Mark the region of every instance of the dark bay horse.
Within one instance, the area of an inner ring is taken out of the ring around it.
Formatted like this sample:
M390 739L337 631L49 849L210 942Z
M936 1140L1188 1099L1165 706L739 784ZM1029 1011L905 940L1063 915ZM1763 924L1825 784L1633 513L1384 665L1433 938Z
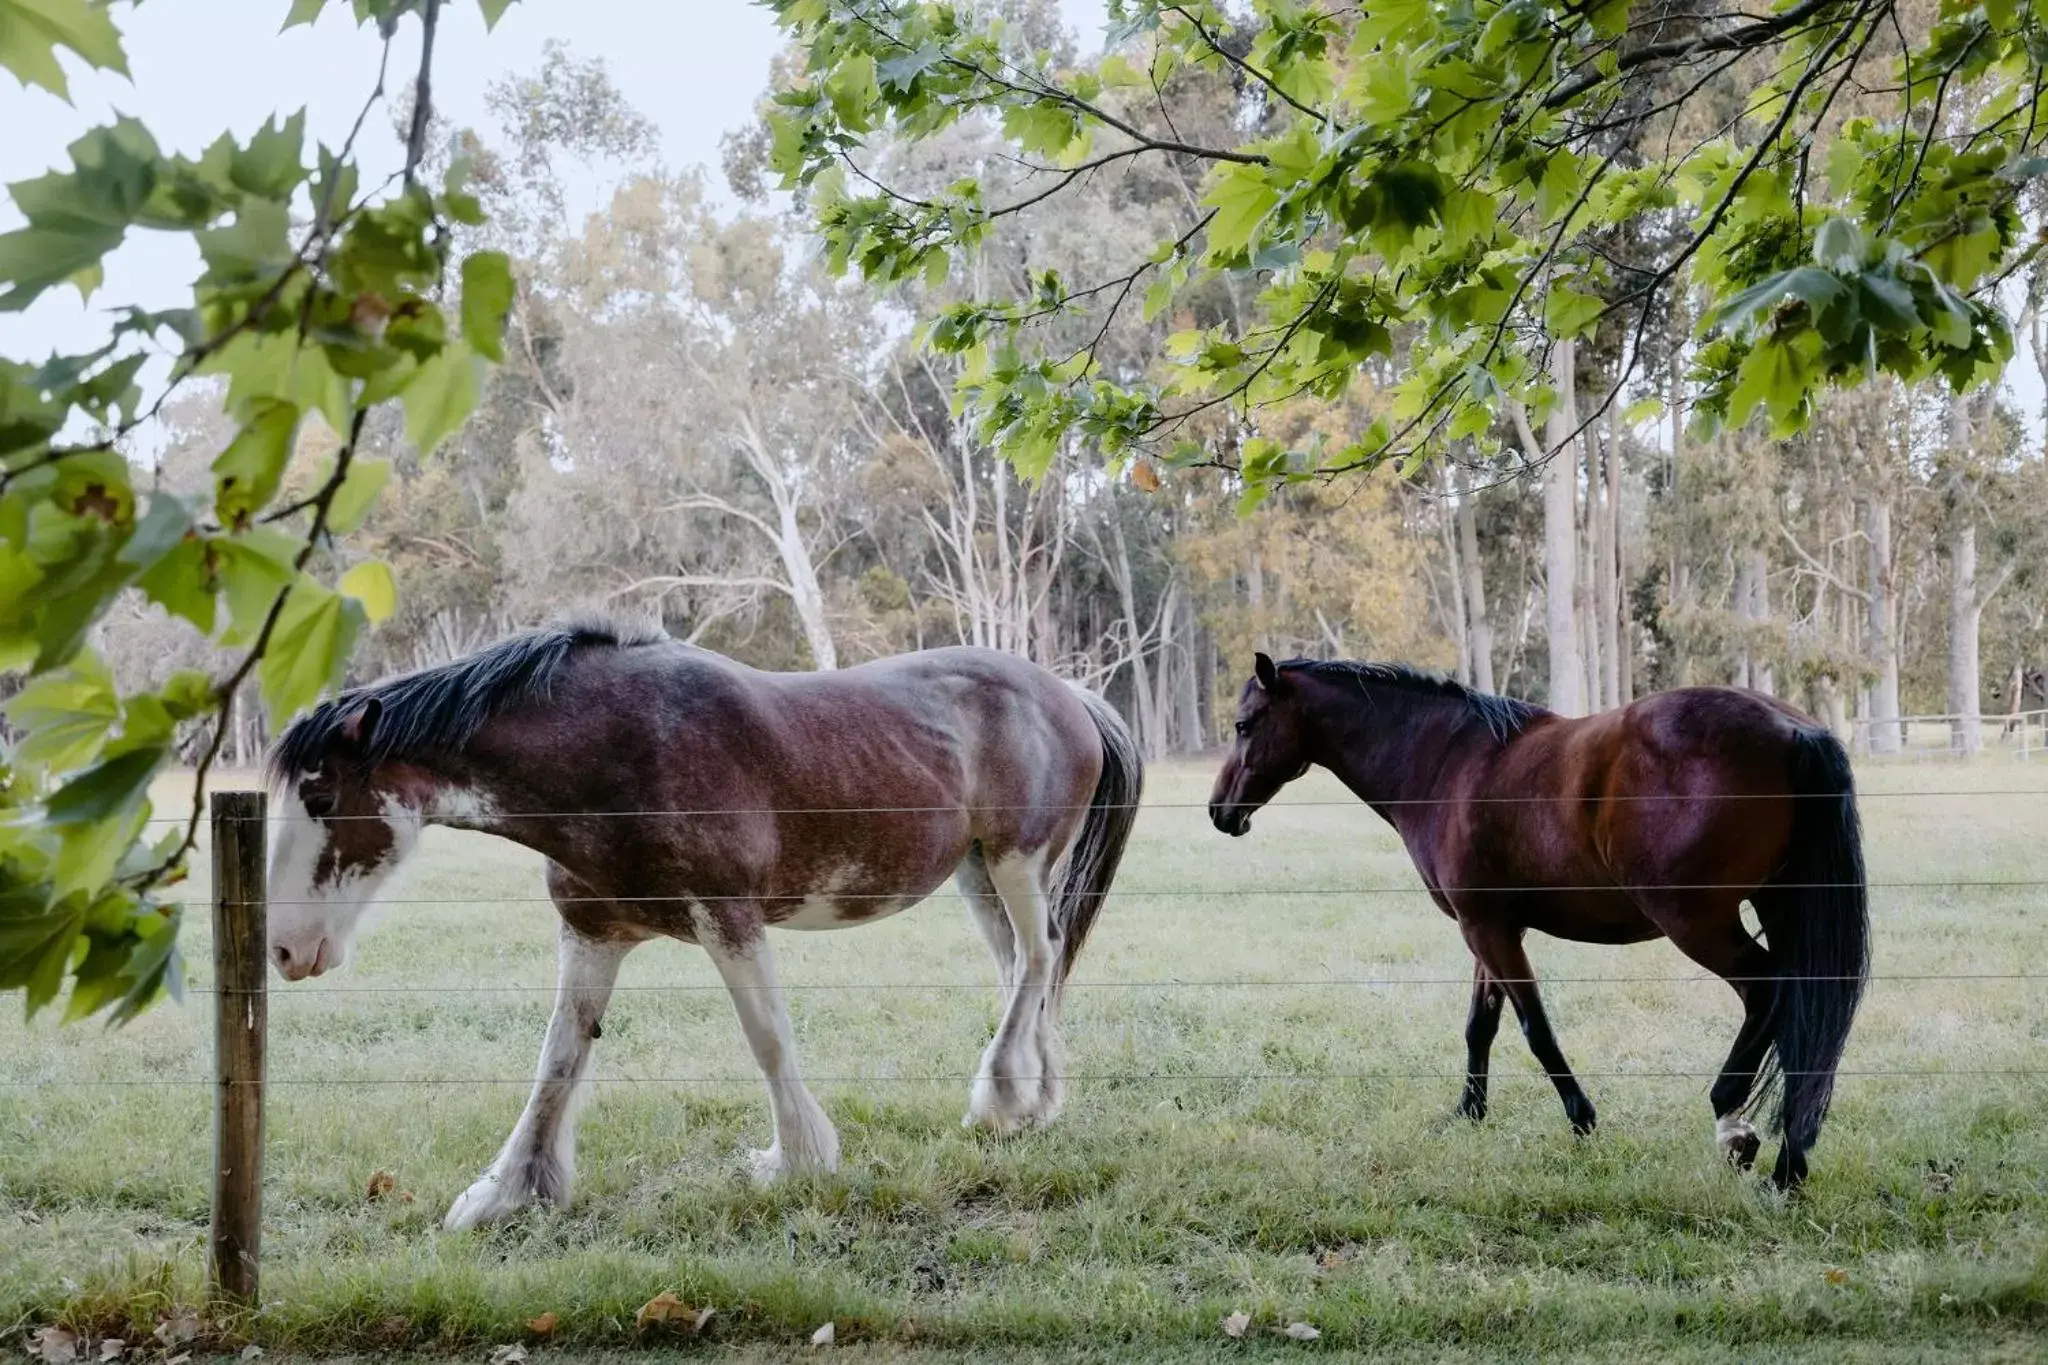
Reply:
M1782 1188L1802 1180L1868 973L1869 928L1858 816L1847 752L1820 724L1773 698L1727 687L1668 691L1588 719L1567 719L1530 704L1482 694L1398 665L1295 660L1277 665L1261 653L1238 704L1235 741L1214 786L1209 814L1219 830L1242 836L1256 810L1311 766L1324 766L1397 831L1437 906L1458 922L1475 961L1465 1089L1458 1110L1476 1121L1486 1113L1488 1059L1504 1000L1512 1002L1534 1055L1551 1077L1576 1131L1591 1131L1596 1112L1570 1071L1546 1018L1522 939L1530 929L1581 942L1624 944L1667 936L1687 957L1729 981L1744 1005L1744 1020L1711 1094L1719 1146L1738 1167L1753 1164L1760 1140L1746 1116L1782 1082L1777 1124L1784 1138L1773 1176ZM1768 947L1747 932L1739 914L1745 897L1755 907Z
M775 1139L754 1161L758 1177L836 1166L837 1133L800 1078L765 928L830 929L872 922L916 903L953 877L996 960L1005 1011L974 1080L965 1122L1003 1132L1049 1123L1063 1103L1059 996L1123 855L1143 778L1130 733L1104 701L1017 657L967 647L924 651L827 674L767 674L682 643L598 625L555 628L514 637L458 662L343 693L288 727L270 757L282 817L270 872L270 951L281 974L295 981L340 965L365 908L429 823L498 834L542 853L560 922L558 997L527 1108L491 1167L449 1210L450 1228L498 1220L535 1201L564 1205L571 1194L574 1106L622 959L638 944L663 936L701 945L723 977L771 1096Z

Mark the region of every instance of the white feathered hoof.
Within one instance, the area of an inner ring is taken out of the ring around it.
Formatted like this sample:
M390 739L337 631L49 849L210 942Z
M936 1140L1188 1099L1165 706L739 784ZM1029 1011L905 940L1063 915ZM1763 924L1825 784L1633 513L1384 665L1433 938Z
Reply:
M1747 1170L1753 1167L1760 1148L1760 1137L1753 1125L1740 1117L1723 1116L1716 1120L1715 1136L1718 1148L1730 1165L1739 1170Z
M537 1201L532 1190L525 1190L488 1172L468 1188L452 1205L443 1221L444 1228L451 1231L463 1231L506 1221Z

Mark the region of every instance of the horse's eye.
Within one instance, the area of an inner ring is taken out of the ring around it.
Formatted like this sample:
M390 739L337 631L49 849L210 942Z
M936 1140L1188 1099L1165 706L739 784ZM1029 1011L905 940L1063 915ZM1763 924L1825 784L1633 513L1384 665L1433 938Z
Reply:
M1242 720L1235 722L1234 728L1237 735L1241 737L1247 735L1249 728L1248 723Z
M334 812L334 797L328 793L301 792L302 804L308 815L317 820L324 820Z

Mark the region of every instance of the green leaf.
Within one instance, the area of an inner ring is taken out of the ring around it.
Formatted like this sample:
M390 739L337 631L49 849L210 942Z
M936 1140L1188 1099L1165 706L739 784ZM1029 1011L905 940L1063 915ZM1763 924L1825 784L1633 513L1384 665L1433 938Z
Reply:
M390 617L397 605L397 589L390 567L382 561L371 560L355 565L341 579L338 586L340 592L360 603L369 623L378 624Z
M247 193L268 200L283 201L306 177L307 171L302 162L306 115L303 109L280 124L274 115L251 139L246 148L237 149L231 159L229 175L233 185Z
M1607 306L1604 300L1596 296L1580 293L1562 285L1552 286L1544 301L1544 328L1551 337L1562 340L1583 337L1594 330Z
M514 0L479 0L485 24L488 31L493 29L510 7Z
M70 667L30 681L4 708L9 722L22 733L13 754L20 763L58 772L73 770L94 758L122 711L110 672L94 655L80 654Z
M301 414L296 404L276 399L262 399L252 404L237 435L212 465L216 478L215 510L224 526L240 527L269 503L280 485L291 456Z
M502 340L507 317L514 299L515 287L508 257L500 251L479 251L464 259L462 268L461 324L464 338L476 352L495 362L503 362Z
M288 30L296 26L315 24L328 0L294 0L285 20L281 31Z
M402 396L405 413L407 438L423 455L431 453L460 428L475 406L481 388L478 358L467 346L452 344L420 365L417 376L407 385Z
M68 84L54 51L59 47L67 49L91 66L127 75L128 69L119 34L104 5L87 0L0 0L0 65L13 73L23 84L39 86L68 101Z
M268 649L258 669L261 692L273 733L320 697L323 692L339 686L351 651L364 620L363 607L355 600L332 591L303 574L293 584Z
M208 269L203 282L217 287L268 281L293 261L288 210L285 204L263 199L245 199L236 212L236 222L227 227L199 231L193 234Z
M365 459L357 456L352 462L346 476L330 501L327 522L328 529L336 535L346 535L360 528L369 515L379 494L390 478L393 468L389 459Z
M51 827L62 828L105 821L131 809L145 797L149 784L170 755L167 748L153 746L130 750L101 763L75 777L51 795L45 803L46 821Z
M1262 168L1255 165L1233 165L1220 174L1204 201L1217 210L1206 232L1211 253L1221 256L1233 256L1244 250L1257 229L1278 202L1280 196L1267 179Z

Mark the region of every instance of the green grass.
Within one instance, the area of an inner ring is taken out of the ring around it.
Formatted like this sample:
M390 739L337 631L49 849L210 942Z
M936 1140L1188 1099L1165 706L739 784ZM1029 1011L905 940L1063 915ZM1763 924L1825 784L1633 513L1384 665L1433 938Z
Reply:
M1704 1075L1720 1064L1738 1018L1733 996L1662 944L1612 950L1536 940L1532 947L1562 1043L1601 1111L1600 1133L1578 1141L1512 1028L1497 1045L1494 1113L1483 1127L1451 1122L1470 960L1378 820L1317 779L1238 842L1213 834L1200 810L1207 770L1167 768L1067 1003L1072 1099L1052 1131L998 1142L960 1130L967 1078L996 1020L991 964L951 897L857 932L776 936L807 1074L842 1131L842 1173L762 1192L744 1179L741 1151L767 1139L766 1104L716 976L696 949L661 943L634 954L597 1051L601 1084L583 1123L577 1206L479 1235L441 1234L438 1215L490 1158L518 1112L550 1002L554 929L533 856L485 838L436 832L347 973L273 991L263 1309L231 1327L277 1352L462 1351L520 1338L538 1313L560 1316L553 1356L635 1344L634 1310L661 1290L715 1308L720 1354L735 1360L802 1343L827 1318L867 1356L969 1348L990 1360L1298 1352L1277 1330L1298 1319L1322 1329L1319 1345L1446 1361L1541 1354L1587 1360L2034 1358L2048 1319L2048 1076L1967 1074L2048 1066L2048 979L1910 980L1905 973L2048 973L2041 890L1968 884L2048 878L2048 771L1993 763L1878 767L1864 774L1879 975L1845 1061L1846 1074L1805 1195L1790 1203L1714 1159ZM128 1336L202 1293L210 1135L208 999L197 995L120 1033L1 1021L0 1149L0 1326L58 1320ZM196 986L210 961L201 899L186 940ZM376 1171L389 1171L412 1202L364 1197ZM1255 1342L1224 1342L1219 1319L1250 1312Z

